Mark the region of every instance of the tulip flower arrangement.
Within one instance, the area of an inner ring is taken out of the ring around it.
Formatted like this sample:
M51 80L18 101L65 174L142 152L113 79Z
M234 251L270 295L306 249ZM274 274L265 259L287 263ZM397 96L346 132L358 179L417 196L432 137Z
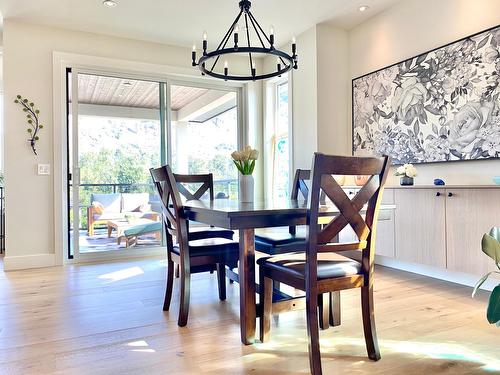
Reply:
M256 160L258 159L259 153L257 150L253 149L249 146L247 146L242 150L238 151L234 151L231 155L234 163L242 175L252 175L255 167Z

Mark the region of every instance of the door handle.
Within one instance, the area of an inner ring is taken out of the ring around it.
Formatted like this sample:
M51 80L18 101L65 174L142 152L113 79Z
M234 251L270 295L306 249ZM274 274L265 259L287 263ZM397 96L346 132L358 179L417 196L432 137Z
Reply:
M452 197L453 195L452 191L451 193L450 191L448 194L448 197Z
M440 192L436 192L436 196L438 197L442 195L441 194Z

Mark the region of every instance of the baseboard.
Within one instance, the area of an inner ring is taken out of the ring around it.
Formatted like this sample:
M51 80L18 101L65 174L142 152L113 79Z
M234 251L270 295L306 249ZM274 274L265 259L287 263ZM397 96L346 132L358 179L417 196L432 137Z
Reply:
M388 257L376 255L375 258L375 264L401 270L442 280L467 286L474 287L482 275L474 275L425 265L411 263L402 261ZM500 279L491 277L482 285L481 289L490 291L500 283ZM358 252L349 252L349 256L359 260L361 254Z
M16 270L37 268L50 267L55 266L56 264L55 254L42 254L19 256L9 256L7 253L3 260L4 264L4 271L9 271Z

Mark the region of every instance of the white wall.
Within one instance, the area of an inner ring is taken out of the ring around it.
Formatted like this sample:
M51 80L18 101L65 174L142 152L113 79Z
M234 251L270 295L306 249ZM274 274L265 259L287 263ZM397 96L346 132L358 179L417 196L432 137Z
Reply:
M351 70L350 77L354 78L446 44L483 30L500 24L500 0L406 0L377 15L361 25L350 31L350 49L349 58ZM432 184L434 178L443 178L447 184L491 184L491 176L500 175L500 160L486 160L422 165L418 166L419 174L416 184ZM398 184L397 178L391 177L389 184ZM351 128L349 124L349 143ZM346 95L350 96L350 88Z
M177 67L189 67L190 57L190 49L146 42L32 25L9 19L4 20L4 81L5 103L5 170L7 203L6 208L6 248L5 269L24 268L54 264L55 241L54 236L55 209L53 176L37 176L36 171L36 163L48 163L54 166L53 64L53 51L64 52ZM18 93L34 101L41 112L41 121L45 126L40 135L40 140L37 146L38 156L33 155L27 143L23 112L12 102ZM192 74L198 76L198 72L193 69Z
M316 27L313 27L297 37L298 70L293 70L292 75L292 85L293 93L292 97L293 127L293 169L301 168L304 169L309 169L311 165L312 155L317 149L317 71L316 38Z
M348 35L347 31L323 25L318 25L316 30L317 66L317 139L318 151L329 154L340 155L351 155L350 140L350 129L346 126L349 122L349 95L345 94L350 90L349 69L349 54Z

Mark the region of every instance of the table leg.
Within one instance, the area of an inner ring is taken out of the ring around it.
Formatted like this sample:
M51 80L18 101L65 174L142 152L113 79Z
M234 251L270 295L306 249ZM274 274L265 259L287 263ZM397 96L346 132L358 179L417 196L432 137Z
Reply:
M245 345L253 344L255 339L256 323L256 303L255 264L254 229L245 229L239 231L239 274L240 296L240 318L241 340Z
M111 236L112 230L113 229L111 225L108 225L107 230L108 238L112 237Z

